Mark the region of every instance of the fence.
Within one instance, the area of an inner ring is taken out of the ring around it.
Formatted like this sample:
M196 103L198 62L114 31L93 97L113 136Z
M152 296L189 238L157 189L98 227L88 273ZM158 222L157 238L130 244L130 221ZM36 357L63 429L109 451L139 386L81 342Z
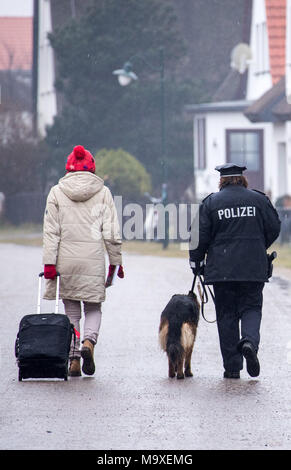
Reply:
M188 242L189 238L189 229L193 220L197 214L198 204L174 203L169 203L165 205L160 202L147 203L143 201L141 203L125 201L118 195L114 199L116 204L119 221L122 231L123 239L128 240L137 240L160 241L167 239L174 242Z
M124 240L158 240L162 241L165 237L166 224L168 224L168 236L170 240L180 242L187 241L189 235L188 231L195 214L196 205L173 203L166 205L166 211L162 204L139 202L131 202L123 200L119 195L114 198L117 210L119 222L122 229L122 235ZM39 192L26 192L5 197L5 219L14 225L19 225L25 223L33 223L38 224L43 222L44 213L47 195Z
M24 193L18 193L14 195L6 196L5 201L5 210L4 208L5 219L12 224L17 225L24 223L42 223L45 207L46 201L46 197L43 193L37 192L26 192Z

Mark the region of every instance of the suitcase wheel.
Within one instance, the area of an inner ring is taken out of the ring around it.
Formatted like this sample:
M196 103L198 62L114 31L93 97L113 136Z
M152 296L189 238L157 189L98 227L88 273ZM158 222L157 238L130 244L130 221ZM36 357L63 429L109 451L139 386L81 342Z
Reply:
M18 376L18 380L21 381L22 381L22 376L20 370L19 371Z

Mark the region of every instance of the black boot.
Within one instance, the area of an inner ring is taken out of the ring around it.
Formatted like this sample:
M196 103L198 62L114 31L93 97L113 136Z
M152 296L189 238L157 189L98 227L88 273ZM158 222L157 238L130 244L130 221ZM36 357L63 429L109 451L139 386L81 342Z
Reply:
M233 379L239 379L240 377L240 373L239 371L235 372L225 371L224 374L224 378Z
M83 373L87 375L93 375L95 371L94 356L94 345L92 341L87 339L85 339L83 343L83 346L81 350L81 356L83 360L83 364L82 369Z
M247 370L250 376L253 377L257 377L260 373L260 366L256 351L254 347L250 342L246 341L245 341L242 346L242 353L246 360L247 366Z

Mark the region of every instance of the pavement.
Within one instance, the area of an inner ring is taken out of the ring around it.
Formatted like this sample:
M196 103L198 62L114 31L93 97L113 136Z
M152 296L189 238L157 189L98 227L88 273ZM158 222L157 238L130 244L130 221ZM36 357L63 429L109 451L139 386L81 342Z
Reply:
M124 254L125 277L107 290L107 298L103 306L103 316L99 340L95 350L96 372L92 377L69 378L67 382L59 380L32 380L18 381L18 371L14 353L14 344L20 320L23 315L36 312L38 274L42 269L41 260L42 248L11 244L0 244L1 269L0 274L1 323L0 366L1 375L0 386L0 450L7 450L205 450L291 450L291 418L290 395L291 365L291 277L288 272L274 268L274 277L265 287L260 351L261 375L257 378L250 378L244 368L240 380L224 380L216 325L200 320L192 360L193 377L184 380L168 379L167 374L167 358L158 346L158 326L161 312L173 293L187 293L191 286L192 279L187 260ZM42 312L53 312L54 302L42 301ZM206 315L209 320L215 319L214 307L210 302L206 307Z

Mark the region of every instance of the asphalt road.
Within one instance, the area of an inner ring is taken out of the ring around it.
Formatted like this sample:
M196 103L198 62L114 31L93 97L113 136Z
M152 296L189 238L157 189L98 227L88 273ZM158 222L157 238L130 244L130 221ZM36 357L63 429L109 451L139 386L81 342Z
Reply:
M244 369L240 381L222 379L223 371L216 326L200 319L192 363L194 377L179 381L167 378L167 358L158 347L158 329L160 314L173 293L188 293L192 279L187 260L179 259L124 255L125 279L119 280L107 292L107 299L103 306L103 317L99 341L95 351L96 371L94 377L69 378L68 382L56 380L34 380L18 382L18 371L14 355L14 344L19 322L23 315L36 312L38 274L42 269L40 248L26 247L10 244L0 244L1 269L0 274L1 329L0 384L1 401L0 408L0 449L5 450L53 450L130 450L249 449L291 449L291 422L290 391L291 369L291 284L275 267L274 278L264 289L264 305L260 352L261 376L252 380ZM55 303L43 301L42 312L52 312ZM214 319L214 309L211 303L206 307L207 318Z

